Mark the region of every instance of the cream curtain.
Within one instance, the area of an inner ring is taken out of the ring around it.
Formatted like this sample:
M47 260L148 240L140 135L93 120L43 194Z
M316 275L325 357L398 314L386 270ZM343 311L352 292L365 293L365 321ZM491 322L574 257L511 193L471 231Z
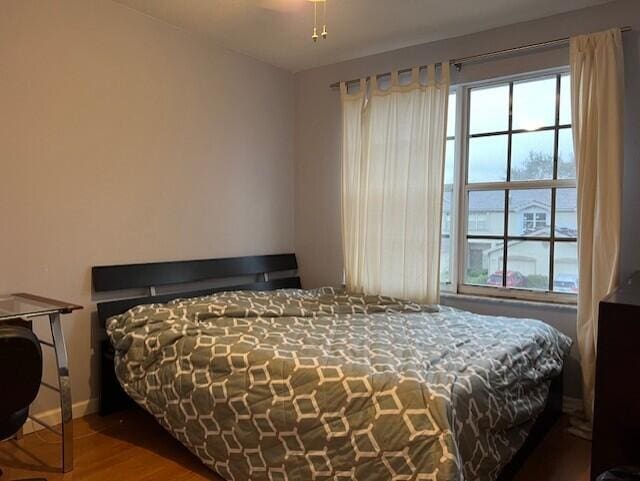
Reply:
M422 82L419 68L413 68L409 83L401 83L397 72L392 73L390 87L381 89L374 78L368 83L362 79L358 93L350 94L342 84L343 128L342 226L346 286L350 291L395 296L426 303L437 303L439 295L439 264L442 191L447 105L449 86L449 62L443 62L438 76L434 64L426 69L426 82Z
M622 143L623 121L622 107L623 87L623 65L621 32L618 28L607 31L574 37L570 41L570 59L572 90L572 114L574 145L577 169L579 285L577 333L582 368L585 409L588 419L592 420L599 301L615 288L618 280L618 268L620 244Z

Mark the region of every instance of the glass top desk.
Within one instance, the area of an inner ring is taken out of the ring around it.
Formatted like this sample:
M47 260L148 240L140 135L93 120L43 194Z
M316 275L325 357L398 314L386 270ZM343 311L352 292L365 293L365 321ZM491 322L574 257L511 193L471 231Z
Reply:
M39 340L42 345L52 348L55 353L57 365L58 387L42 381L41 385L58 392L60 400L61 420L61 430L29 414L30 419L60 436L62 440L62 472L70 472L73 468L73 435L71 390L69 374L67 352L60 320L60 316L83 308L81 306L66 302L42 297L25 293L19 293L8 295L0 295L0 325L13 321L35 318L46 315L49 319L53 342Z

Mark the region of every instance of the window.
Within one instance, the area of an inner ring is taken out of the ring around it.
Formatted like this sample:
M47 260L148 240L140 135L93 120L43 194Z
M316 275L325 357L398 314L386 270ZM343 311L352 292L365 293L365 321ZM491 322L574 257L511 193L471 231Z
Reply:
M523 215L523 232L532 232L543 228L547 226L547 216L546 212L541 213L525 212Z
M570 82L568 73L562 71L520 77L502 81L456 87L450 95L445 164L445 179L443 199L441 274L444 289L464 293L574 302L578 285L577 238L575 163L571 131Z

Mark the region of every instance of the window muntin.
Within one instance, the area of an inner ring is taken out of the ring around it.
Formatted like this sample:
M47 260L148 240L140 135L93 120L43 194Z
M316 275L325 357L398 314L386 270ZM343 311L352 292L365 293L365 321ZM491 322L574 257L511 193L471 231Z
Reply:
M552 295L563 299L577 292L577 231L575 187L575 163L571 132L570 79L566 72L484 85L457 88L458 98L465 98L457 113L468 122L455 122L461 134L447 139L447 172L455 173L454 160L462 165L458 170L460 201L458 207L459 223L454 212L449 211L447 230L447 257L442 256L441 265L458 275L443 278L444 283L461 292L527 298ZM444 186L450 209L454 203L456 179L450 176ZM460 239L454 247L451 240L456 231ZM449 126L454 112L449 110Z

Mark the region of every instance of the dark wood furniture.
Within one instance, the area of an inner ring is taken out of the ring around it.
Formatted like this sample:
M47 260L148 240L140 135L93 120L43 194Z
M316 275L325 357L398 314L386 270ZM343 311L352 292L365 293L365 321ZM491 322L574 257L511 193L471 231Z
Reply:
M202 296L222 291L235 290L270 290L284 288L297 288L301 287L295 254L279 254L228 258L102 266L92 267L92 276L94 291L98 293L115 292L127 289L145 289L150 294L146 296L99 302L97 306L100 329L104 330L106 320L115 315L120 314L137 305L153 303L163 303L175 299ZM100 413L104 415L132 406L133 402L123 391L115 376L114 369L114 350L103 332L100 348L101 381L100 398ZM169 288L170 292L158 293L157 287ZM212 285L202 286L204 282ZM197 282L198 288L193 287Z
M67 302L48 298L26 293L18 293L6 296L0 296L0 324L5 323L19 322L39 317L48 317L52 336L52 343L39 339L40 345L53 349L56 358L57 368L57 386L41 381L41 386L57 392L59 398L61 418L61 428L54 427L38 417L28 414L31 420L61 437L61 470L66 473L73 469L73 425L71 389L67 351L61 323L61 315L68 314L76 310L82 309L82 306Z
M593 433L591 471L592 481L605 470L622 465L640 465L640 272L637 272L620 287L600 302L599 311Z

